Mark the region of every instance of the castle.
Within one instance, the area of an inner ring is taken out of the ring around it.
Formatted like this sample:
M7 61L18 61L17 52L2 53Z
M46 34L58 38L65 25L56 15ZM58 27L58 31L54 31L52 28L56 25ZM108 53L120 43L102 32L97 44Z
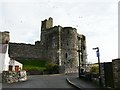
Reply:
M41 22L41 34L40 41L36 41L35 44L35 45L20 43L9 43L9 53L10 57L16 59L35 59L51 61L58 65L59 65L60 71L60 73L65 73L78 72L78 68L79 64L80 61L80 66L84 68L84 66L86 62L87 57L86 52L86 37L84 35L80 34L77 33L77 29L76 28L68 27L63 27L59 25L53 27L53 19L50 17L49 19L45 19L45 20Z

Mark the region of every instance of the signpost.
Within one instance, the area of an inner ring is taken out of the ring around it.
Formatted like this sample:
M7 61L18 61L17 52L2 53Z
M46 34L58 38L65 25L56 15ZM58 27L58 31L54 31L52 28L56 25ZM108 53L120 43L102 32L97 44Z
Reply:
M100 56L99 47L95 47L97 48L93 48L93 50L96 50L96 54L98 58L99 70L99 85L102 86L101 75L101 67L100 60Z

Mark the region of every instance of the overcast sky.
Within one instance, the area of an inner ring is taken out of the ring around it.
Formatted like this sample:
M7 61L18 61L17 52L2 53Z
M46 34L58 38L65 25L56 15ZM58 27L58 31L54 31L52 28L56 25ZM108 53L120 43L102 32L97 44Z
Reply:
M91 48L95 47L99 47L100 49L100 56L101 62L107 62L112 61L112 59L118 58L118 0L35 0L9 0L10 1L6 0L0 2L0 31L9 31L10 33L10 40L11 42L22 43L27 43L34 44L35 41L40 40L40 37L41 21L50 17L52 17L54 21L53 20L54 25L60 25L64 27L69 26L76 28L78 33L80 34L84 34L86 37L88 59L88 61L93 62L97 62L96 52Z

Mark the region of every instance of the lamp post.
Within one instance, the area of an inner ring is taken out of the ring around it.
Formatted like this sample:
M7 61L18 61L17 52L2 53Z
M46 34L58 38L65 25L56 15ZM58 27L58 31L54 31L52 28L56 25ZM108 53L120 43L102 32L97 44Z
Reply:
M102 86L101 77L101 68L100 70L101 66L100 61L100 56L99 47L95 47L97 48L93 48L93 50L96 50L96 54L98 58L99 70L99 85Z

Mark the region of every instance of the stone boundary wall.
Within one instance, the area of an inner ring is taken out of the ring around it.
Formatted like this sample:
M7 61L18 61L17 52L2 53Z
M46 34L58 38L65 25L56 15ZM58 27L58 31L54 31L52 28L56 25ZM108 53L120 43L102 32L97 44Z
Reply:
M27 80L27 76L26 71L21 71L17 72L13 71L3 71L2 76L2 83L12 83L22 81L26 81Z
M104 69L105 71L104 67L104 63L101 63L101 70L100 68L101 72L101 78L103 87L105 87L105 73Z
M114 88L120 88L120 59L114 59L113 61L112 59L113 70L113 74L114 84Z

